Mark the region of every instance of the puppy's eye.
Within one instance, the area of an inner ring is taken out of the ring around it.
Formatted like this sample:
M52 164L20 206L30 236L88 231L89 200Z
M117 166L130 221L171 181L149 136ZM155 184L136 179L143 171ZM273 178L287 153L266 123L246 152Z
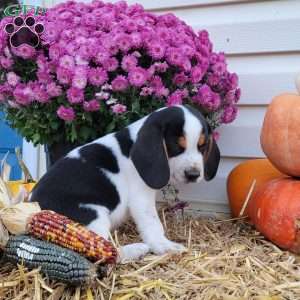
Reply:
M180 136L177 140L177 144L182 148L186 149L186 140L184 136Z
M198 141L198 145L201 146L205 144L206 142L206 138L204 134L201 134Z
M204 134L201 134L201 135L198 141L198 149L199 151L203 151L206 147L206 139Z

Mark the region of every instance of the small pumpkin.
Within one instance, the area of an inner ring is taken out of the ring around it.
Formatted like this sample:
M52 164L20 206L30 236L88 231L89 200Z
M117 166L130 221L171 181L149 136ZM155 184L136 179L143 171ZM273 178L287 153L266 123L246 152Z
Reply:
M266 183L259 188L249 203L248 209L250 217L256 228L259 231L267 238L275 244L284 249L286 249L299 254L300 252L300 180L286 177L272 180Z
M261 185L270 180L276 178L285 176L277 170L270 162L268 159L252 159L244 162L235 167L230 173L227 179L227 194L232 216L234 217L238 217L253 181L256 180L252 196ZM248 204L243 215L248 215Z
M264 120L260 139L262 148L265 154L275 167L282 172L291 176L300 177L300 117L299 119L300 111L300 96L295 94L283 94L274 98L268 108Z

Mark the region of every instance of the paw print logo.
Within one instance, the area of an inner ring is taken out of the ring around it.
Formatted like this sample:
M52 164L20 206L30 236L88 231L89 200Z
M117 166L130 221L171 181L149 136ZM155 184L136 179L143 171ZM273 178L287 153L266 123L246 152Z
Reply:
M40 36L44 31L44 26L40 23L36 23L34 17L28 16L24 21L24 17L19 16L14 19L13 23L6 24L5 29L6 33L10 36L10 42L11 46L16 48L24 44L26 44L34 48L38 47L40 40Z

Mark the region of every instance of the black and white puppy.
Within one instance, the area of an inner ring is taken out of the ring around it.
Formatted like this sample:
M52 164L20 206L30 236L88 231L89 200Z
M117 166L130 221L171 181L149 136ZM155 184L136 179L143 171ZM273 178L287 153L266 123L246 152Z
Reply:
M106 238L110 237L108 232L122 223L129 212L133 218L144 243L138 243L127 249L127 258L133 258L144 254L149 251L160 254L170 251L183 251L184 247L167 239L157 213L155 202L156 191L169 183L190 182L198 182L203 179L211 180L216 174L220 158L220 152L212 136L212 132L205 119L200 112L189 106L176 106L158 110L118 132L107 135L73 150L66 156L57 161L41 179L34 189L31 195L31 201L38 201L42 209L50 209L67 216L78 222L85 224L90 229Z

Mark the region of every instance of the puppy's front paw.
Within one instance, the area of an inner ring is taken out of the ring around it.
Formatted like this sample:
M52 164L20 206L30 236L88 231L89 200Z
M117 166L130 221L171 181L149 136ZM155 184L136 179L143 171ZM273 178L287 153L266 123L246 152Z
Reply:
M144 243L135 243L127 245L121 247L120 250L119 262L124 263L128 261L137 260L146 255L149 251L149 246Z
M166 239L159 241L159 240L154 243L149 244L150 250L156 254L160 255L169 252L174 253L179 252L183 252L187 250L184 246L178 243L173 242L167 239Z

